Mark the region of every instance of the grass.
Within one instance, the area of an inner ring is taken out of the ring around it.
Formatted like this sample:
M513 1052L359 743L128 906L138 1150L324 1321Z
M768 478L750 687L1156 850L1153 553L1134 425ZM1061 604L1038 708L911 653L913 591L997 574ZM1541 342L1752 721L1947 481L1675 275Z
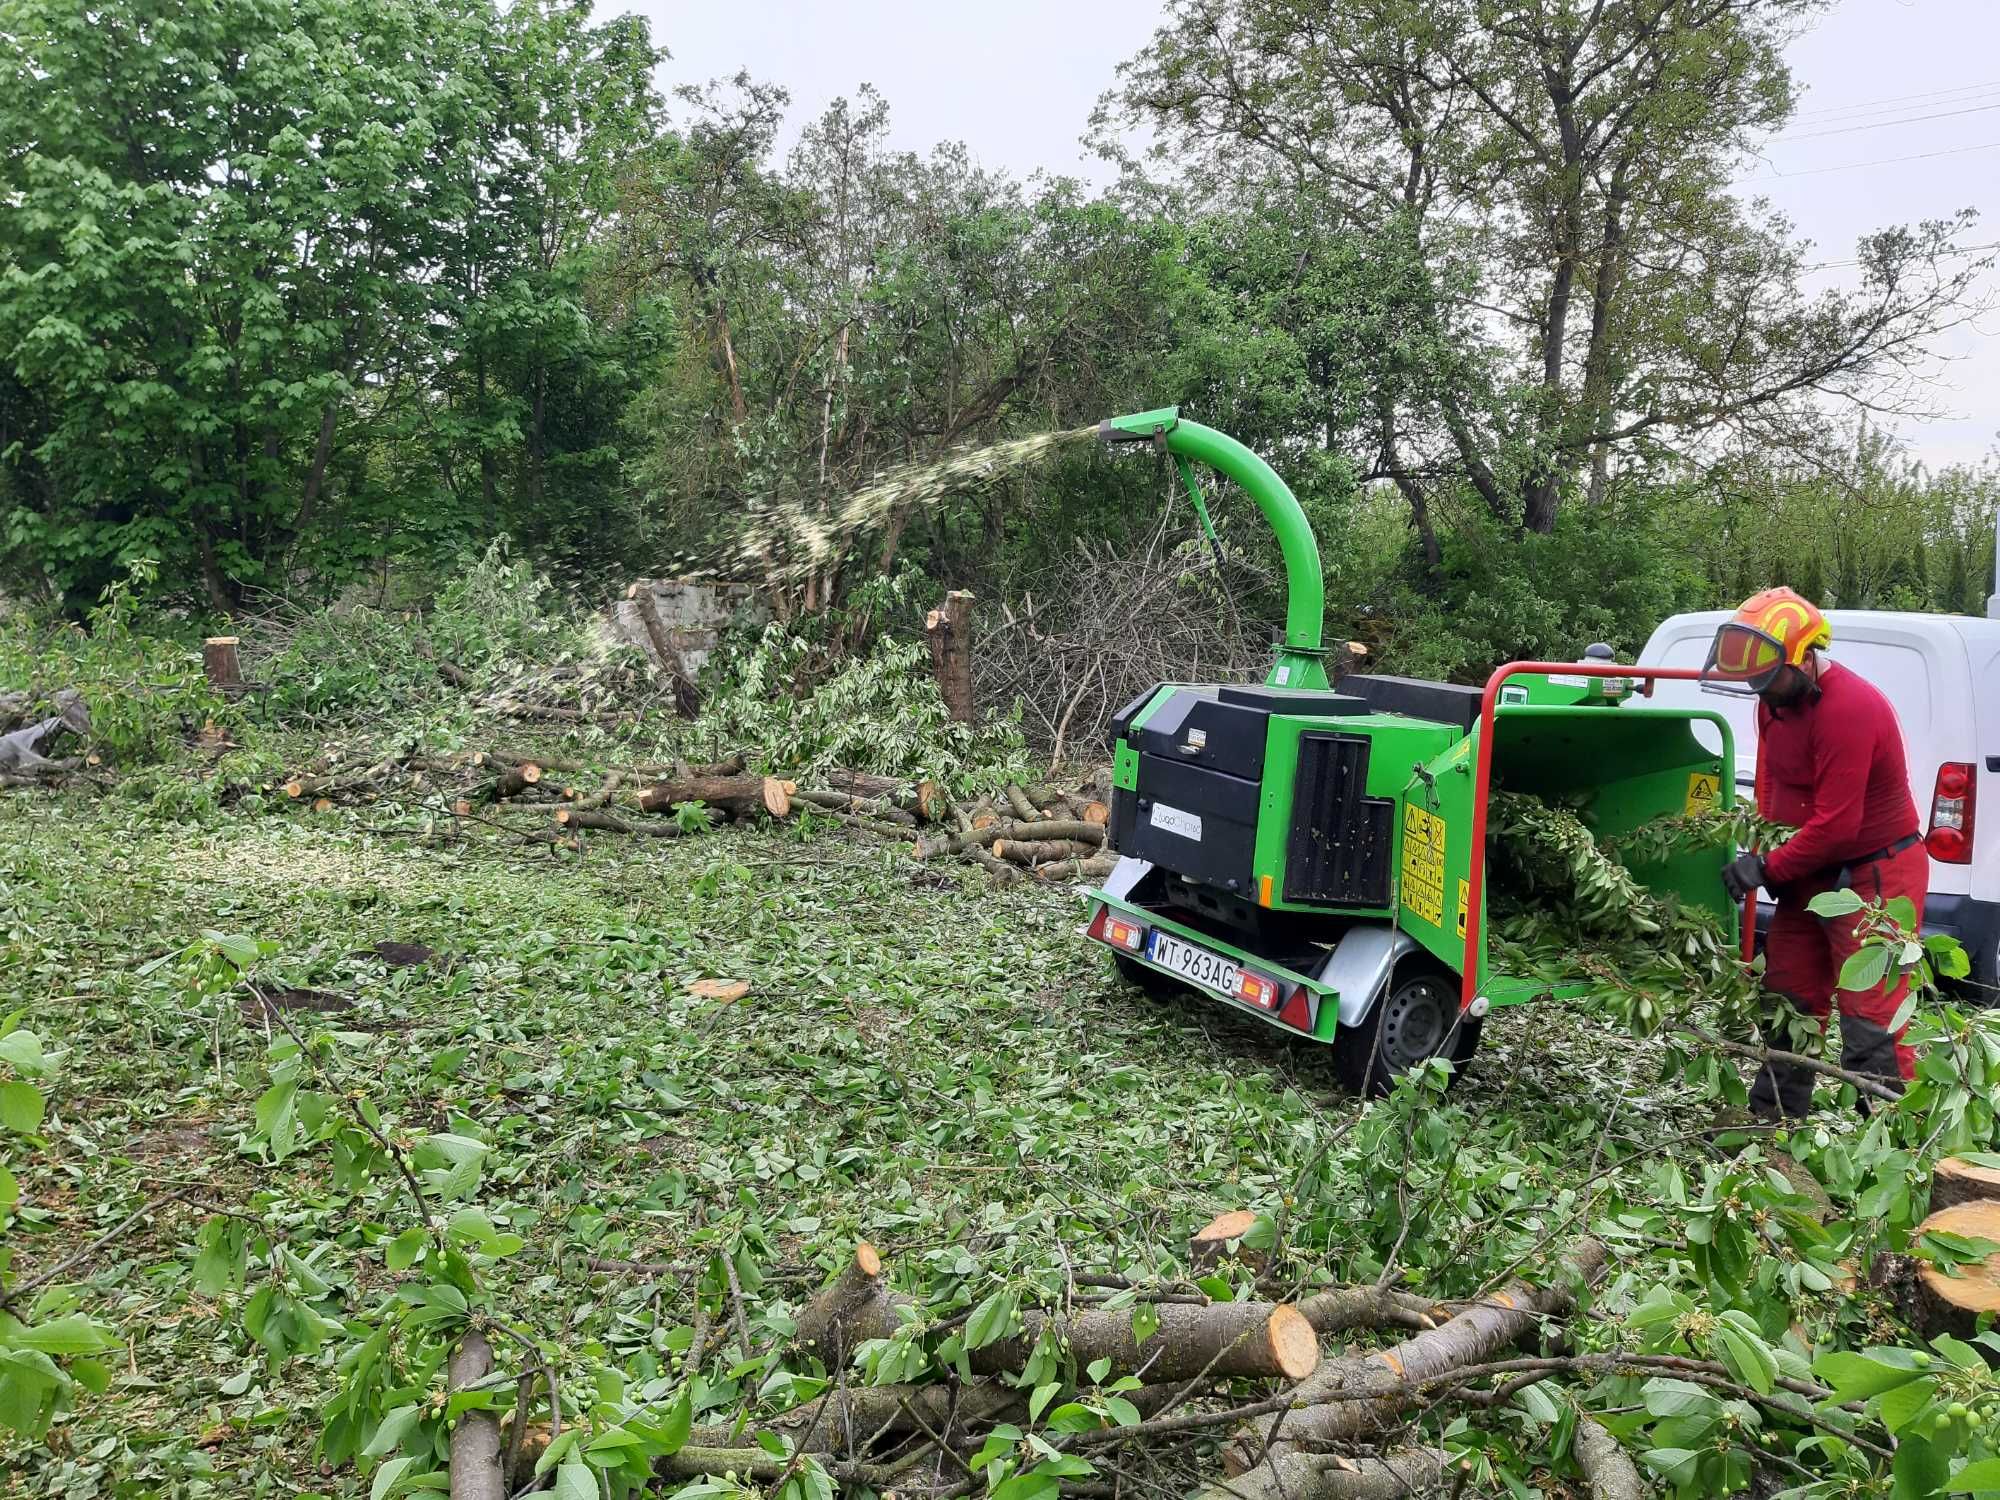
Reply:
M1188 1234L1216 1212L1248 1204L1288 1217L1287 1266L1302 1280L1372 1278L1399 1237L1407 1274L1440 1291L1472 1289L1515 1251L1557 1230L1602 1142L1687 1128L1690 1097L1659 1086L1653 1048L1544 1009L1495 1016L1471 1079L1421 1122L1339 1096L1323 1053L1197 1003L1158 1005L1120 987L1075 934L1077 897L1041 887L995 894L977 870L938 870L840 838L748 830L675 841L596 839L582 860L488 842L433 843L392 811L151 821L129 801L0 800L0 986L60 1059L39 1149L15 1154L24 1199L10 1247L18 1277L55 1264L167 1186L195 1201L173 1201L64 1276L125 1344L106 1394L86 1394L40 1445L0 1437L0 1490L66 1494L366 1494L365 1473L318 1468L319 1408L339 1389L342 1335L273 1368L242 1326L243 1290L202 1291L190 1268L203 1222L219 1209L274 1227L328 1286L314 1303L336 1329L394 1286L380 1247L411 1220L392 1188L357 1192L322 1144L275 1161L254 1117L274 1038L183 952L206 931L273 943L255 978L352 996L333 1056L342 1087L374 1103L399 1139L452 1130L489 1146L475 1201L526 1247L485 1271L501 1312L562 1349L570 1389L612 1366L640 1381L669 1369L693 1333L692 1274L649 1279L593 1274L589 1256L697 1264L715 1246L738 1251L754 1340L773 1334L860 1237L878 1244L899 1282L961 1307L998 1287L1059 1290L1064 1268L1171 1273ZM428 968L392 970L355 952L381 940L424 943L446 956ZM746 978L749 996L721 1006L687 994L690 979ZM701 1400L723 1414L748 1393L723 1359Z

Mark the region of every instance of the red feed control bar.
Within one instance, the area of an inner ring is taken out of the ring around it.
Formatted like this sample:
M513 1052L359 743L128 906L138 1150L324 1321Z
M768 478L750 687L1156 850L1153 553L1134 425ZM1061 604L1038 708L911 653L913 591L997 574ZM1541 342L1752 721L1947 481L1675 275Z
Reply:
M1496 668L1485 685L1480 716L1480 735L1476 766L1467 898L1467 911L1475 915L1467 924L1462 973L1461 1010L1469 1009L1476 999L1479 985L1479 953L1482 934L1487 818L1496 711L1501 687L1509 678L1522 674L1553 674L1643 681L1649 697L1654 680L1699 680L1699 669L1655 667L1651 668L1596 662L1549 663L1516 661ZM1755 893L1746 899L1743 927L1743 954L1746 962L1754 955L1755 929Z

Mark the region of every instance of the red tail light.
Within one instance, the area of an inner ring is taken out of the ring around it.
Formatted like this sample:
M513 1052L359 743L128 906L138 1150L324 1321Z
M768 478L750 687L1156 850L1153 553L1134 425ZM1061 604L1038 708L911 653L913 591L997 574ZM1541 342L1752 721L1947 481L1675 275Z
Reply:
M1976 783L1973 766L1968 763L1944 763L1937 772L1926 847L1931 859L1942 863L1965 864L1971 862L1976 810Z

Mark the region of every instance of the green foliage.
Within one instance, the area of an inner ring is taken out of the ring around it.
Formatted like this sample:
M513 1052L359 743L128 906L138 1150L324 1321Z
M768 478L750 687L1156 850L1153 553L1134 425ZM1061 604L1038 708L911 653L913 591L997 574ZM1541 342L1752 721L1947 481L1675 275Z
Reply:
M161 558L160 590L224 610L307 565L335 583L398 551L443 556L559 498L574 526L625 518L602 497L617 475L605 448L649 335L610 331L586 312L574 257L608 203L615 158L649 127L654 50L636 21L589 26L587 7L442 3L438 0L237 0L169 14L129 0L84 11L47 0L12 0L0 39L0 132L18 145L0 168L0 367L8 375L0 570L77 603L135 556Z
M952 720L937 691L926 647L883 633L868 650L828 670L821 646L810 637L775 622L724 668L694 733L714 743L748 746L764 768L789 771L837 767L917 780L931 779L958 792L1026 778L1027 758L1017 726L1007 720L976 727Z
M45 619L28 612L0 613L0 690L21 690L45 704L61 689L77 689L91 713L91 727L84 743L108 762L127 767L175 759L195 733L211 723L226 727L238 722L237 713L209 688L202 670L198 641L161 632L145 602L158 574L158 563L146 558L130 564L123 577L109 585L81 624Z

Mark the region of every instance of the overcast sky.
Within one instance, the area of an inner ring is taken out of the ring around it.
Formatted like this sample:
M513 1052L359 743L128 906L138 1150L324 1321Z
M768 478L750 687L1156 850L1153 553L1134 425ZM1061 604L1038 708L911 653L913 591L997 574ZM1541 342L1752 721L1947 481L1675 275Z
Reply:
M934 0L735 0L721 5L635 0L673 57L662 78L669 86L748 71L791 90L797 122L867 81L882 91L892 109L892 144L924 153L939 140L963 140L980 163L1025 177L1038 169L1101 178L1078 144L1091 109L1121 62L1146 44L1162 8L1156 0L1014 0L997 8ZM1983 215L1969 242L2000 241L2000 0L1842 0L1793 50L1794 75L1806 87L1800 114L1745 173L1742 189L1767 196L1816 244L1814 286L1847 276L1857 236L1873 228L1975 208ZM1951 337L1932 399L1949 409L1942 420L1902 428L1913 452L1932 465L1981 462L2000 444L2000 311Z

